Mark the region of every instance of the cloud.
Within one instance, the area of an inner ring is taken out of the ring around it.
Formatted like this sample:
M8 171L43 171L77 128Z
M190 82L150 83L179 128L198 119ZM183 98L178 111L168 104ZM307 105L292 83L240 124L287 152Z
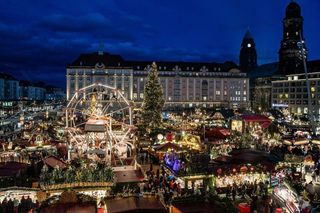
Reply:
M83 15L75 16L63 14L56 14L45 17L44 19L39 22L39 26L53 32L81 32L94 30L99 29L103 29L111 26L110 24L110 20L109 20L103 15L99 13L89 13L85 15Z

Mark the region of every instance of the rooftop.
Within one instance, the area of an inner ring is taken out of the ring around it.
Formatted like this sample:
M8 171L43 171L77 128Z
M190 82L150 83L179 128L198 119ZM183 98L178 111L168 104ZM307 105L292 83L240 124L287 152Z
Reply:
M93 53L85 54L80 55L77 59L67 66L67 68L90 67L103 68L108 67L112 68L117 67L121 68L125 67L127 68L131 68L135 70L145 70L148 66L152 64L152 61L135 61L125 60L119 55L114 55L107 53L102 54L98 52ZM197 62L175 61L157 61L158 70L165 71L179 70L188 71L198 71L204 69L209 72L225 72L238 67L234 62L227 61L223 63L209 62Z

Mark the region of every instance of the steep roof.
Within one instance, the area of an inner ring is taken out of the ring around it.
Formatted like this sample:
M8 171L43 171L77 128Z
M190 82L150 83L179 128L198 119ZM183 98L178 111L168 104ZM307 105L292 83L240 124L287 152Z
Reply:
M245 34L244 39L253 39L253 38L249 30L247 30Z
M127 60L123 59L120 55L115 55L107 53L102 53L95 52L93 53L85 54L81 54L77 59L67 66L67 68L84 67L117 67L121 68L122 67L131 68L135 70L145 70L148 66L152 64L152 61L139 61ZM237 68L237 66L234 62L226 61L225 63L207 62L197 62L175 61L156 61L159 71L171 71L177 69L185 71L200 71L201 69L205 69L209 72L226 72L233 68Z
M286 18L297 18L301 17L301 7L295 2L293 1L287 6L286 11Z
M106 66L117 66L123 62L123 60L121 56L119 55L112 55L108 53L104 53L94 52L95 53L85 54L81 54L76 60L72 62L69 66L96 66L97 63L102 63Z

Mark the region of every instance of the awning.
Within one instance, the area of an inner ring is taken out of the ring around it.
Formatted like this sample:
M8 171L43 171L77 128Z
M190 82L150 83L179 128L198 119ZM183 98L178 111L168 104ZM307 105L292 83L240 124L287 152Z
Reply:
M256 122L260 124L262 128L266 128L271 124L271 120L267 117L263 115L241 115L241 118L246 122Z

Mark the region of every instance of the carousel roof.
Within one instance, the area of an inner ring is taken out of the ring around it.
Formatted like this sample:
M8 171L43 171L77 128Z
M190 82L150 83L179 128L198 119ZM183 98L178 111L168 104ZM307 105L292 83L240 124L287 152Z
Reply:
M85 127L85 131L90 132L105 132L106 129L105 126L107 122L104 120L100 119L94 120L95 119L90 119L86 122Z

